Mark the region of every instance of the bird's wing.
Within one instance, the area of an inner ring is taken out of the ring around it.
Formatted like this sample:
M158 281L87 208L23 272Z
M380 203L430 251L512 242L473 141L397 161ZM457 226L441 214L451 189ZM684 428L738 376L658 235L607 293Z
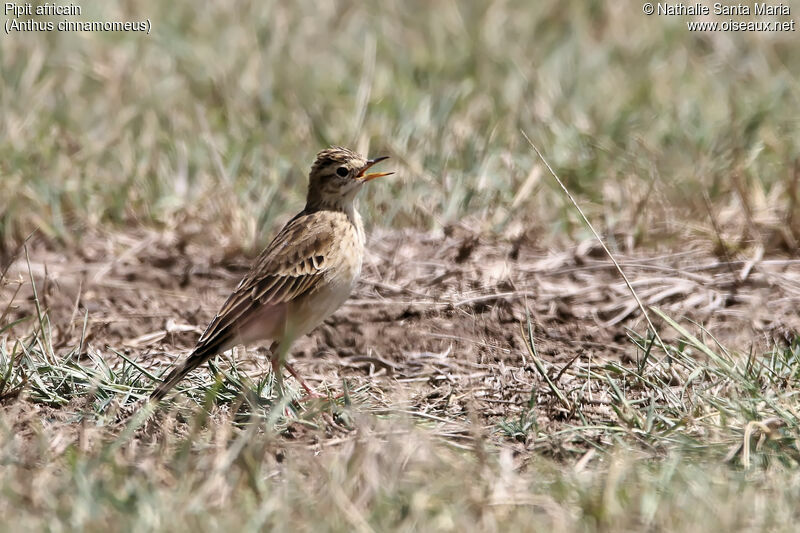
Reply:
M223 305L198 341L198 348L213 344L235 333L235 325L256 309L288 303L300 296L314 291L323 280L324 274L332 267L333 248L335 244L333 231L331 225L322 221L316 213L300 215L289 222L262 253L254 265Z
M190 372L218 353L236 337L238 326L254 313L265 308L288 303L302 295L315 291L322 284L325 274L334 266L334 260L337 255L335 248L337 242L334 238L335 224L318 213L301 213L289 222L262 253L254 265L227 300L203 333L191 354L179 365L173 369L151 395L151 400L157 401L163 398L171 388Z

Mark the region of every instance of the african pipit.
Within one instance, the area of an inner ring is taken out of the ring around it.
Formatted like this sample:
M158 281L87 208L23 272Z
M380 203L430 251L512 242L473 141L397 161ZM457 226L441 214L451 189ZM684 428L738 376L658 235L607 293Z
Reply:
M392 172L366 173L370 168L387 157L369 160L345 148L334 147L319 152L311 169L305 209L289 221L262 253L210 323L187 359L172 370L151 396L151 400L160 400L191 371L214 356L240 344L247 344L263 340L271 340L271 362L276 378L280 380L281 362L310 394L314 394L291 366L281 359L295 339L310 332L336 310L348 297L361 270L365 239L362 221L355 205L356 196L365 183Z

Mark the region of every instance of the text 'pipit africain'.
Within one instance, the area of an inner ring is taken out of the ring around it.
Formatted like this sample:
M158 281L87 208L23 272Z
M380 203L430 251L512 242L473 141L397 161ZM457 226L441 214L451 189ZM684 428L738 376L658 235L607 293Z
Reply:
M272 339L271 361L276 377L280 378L281 355L286 353L294 340L310 332L336 310L348 297L361 270L365 240L363 225L355 205L356 196L365 183L393 172L366 173L370 168L388 157L380 157L370 160L345 148L333 147L319 152L311 169L305 209L289 221L262 253L210 323L187 359L172 370L151 396L151 400L160 400L190 372L214 356L240 344ZM310 394L314 393L290 365L283 361L287 369Z

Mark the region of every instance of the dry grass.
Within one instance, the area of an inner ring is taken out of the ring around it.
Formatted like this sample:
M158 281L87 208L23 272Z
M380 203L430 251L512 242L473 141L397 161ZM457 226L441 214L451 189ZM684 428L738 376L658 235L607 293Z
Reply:
M33 503L15 516L24 524L62 523L99 529L122 520L132 527L179 528L193 523L205 527L344 529L501 529L528 524L568 531L579 526L633 530L647 524L684 530L750 524L763 528L793 517L792 492L777 489L776 480L796 487L793 471L798 460L793 386L799 354L796 259L769 259L754 265L721 262L702 248L658 256L646 254L617 255L643 301L653 308L668 355L636 333L644 328L623 283L592 242L558 252L538 249L533 243L490 238L454 226L441 235L378 231L373 235L363 283L347 306L293 351L298 369L321 387L346 398L301 405L279 402L259 349L215 362L219 378L200 370L187 380L175 405L144 424L133 413L153 387L152 378L180 348L188 349L238 275L247 258L208 255L209 248L188 238L182 255L169 252L182 236L150 231L86 236L79 256L31 243L29 260L19 259L8 269L6 285L2 299L17 302L6 314L9 324L27 315L32 300L49 311L6 329L0 353L6 457L16 457L8 471L12 510L22 498ZM706 513L743 490L753 499L734 513ZM72 483L89 483L76 497ZM748 354L728 347L747 345Z

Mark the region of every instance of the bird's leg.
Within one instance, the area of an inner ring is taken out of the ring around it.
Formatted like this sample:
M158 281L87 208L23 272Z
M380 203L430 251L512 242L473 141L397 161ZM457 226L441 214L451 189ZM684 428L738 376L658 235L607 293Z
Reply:
M278 351L278 343L274 341L270 348L271 354L271 363L273 374L275 378L276 385L278 389L279 395L283 395L284 390L283 385L283 377L280 366L281 366L281 360L280 354Z
M270 347L272 358L271 360L273 372L275 374L280 393L283 394L283 378L281 370L281 363L300 384L308 395L301 400L326 398L311 388L292 366L285 359L285 354L279 350L279 342L275 341Z
M276 357L271 358L271 364L274 377L275 375L276 386L281 394L283 390L283 379L280 367L280 360Z
M307 395L303 400L312 399L316 399L325 398L325 396L318 393L306 383L303 379L292 366L288 362L284 362L284 365L290 373L300 384L306 391Z

